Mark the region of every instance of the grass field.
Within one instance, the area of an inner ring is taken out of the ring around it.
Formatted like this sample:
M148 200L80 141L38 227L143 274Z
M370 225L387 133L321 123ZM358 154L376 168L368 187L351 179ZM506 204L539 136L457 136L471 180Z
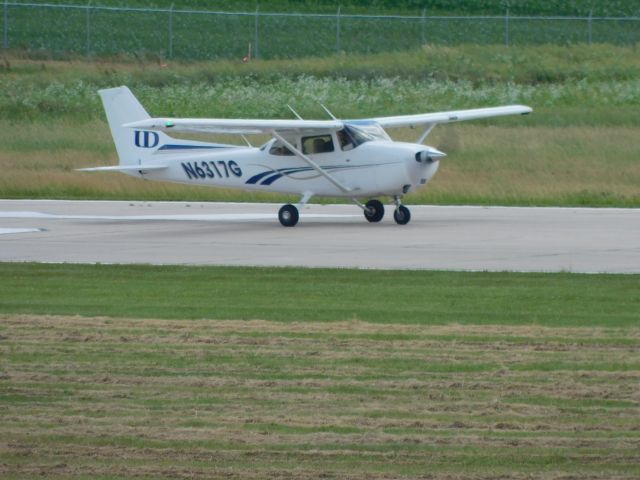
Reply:
M418 272L1 264L0 289L0 474L3 478L341 478L541 478L631 479L640 476L640 338L636 276Z
M634 47L593 46L512 48L467 46L456 48L428 48L400 55L350 56L293 61L179 63L165 67L156 63L116 61L90 63L38 61L6 56L0 76L0 167L0 198L64 198L215 201L282 200L286 198L240 192L141 182L118 174L87 174L73 171L78 167L115 164L117 160L96 90L122 84L129 86L153 115L164 115L248 118L290 118L289 103L306 118L327 118L317 103L327 104L342 119L519 103L532 105L534 115L438 127L427 141L449 154L433 182L424 190L407 198L407 203L534 205L640 206L640 171L637 167L640 145L635 141L640 123L640 61ZM415 141L420 132L407 130L391 132L396 139Z

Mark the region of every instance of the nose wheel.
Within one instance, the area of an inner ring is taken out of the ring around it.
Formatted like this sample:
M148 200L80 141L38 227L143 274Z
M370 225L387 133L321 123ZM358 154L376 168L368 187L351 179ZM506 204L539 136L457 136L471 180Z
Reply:
M395 196L394 201L396 208L394 212L394 218L395 222L399 225L406 225L410 221L411 217L410 212L408 208L401 204L401 199L399 196Z
M399 205L394 212L394 218L395 222L399 225L405 225L409 222L411 217L410 210L406 207L402 205Z

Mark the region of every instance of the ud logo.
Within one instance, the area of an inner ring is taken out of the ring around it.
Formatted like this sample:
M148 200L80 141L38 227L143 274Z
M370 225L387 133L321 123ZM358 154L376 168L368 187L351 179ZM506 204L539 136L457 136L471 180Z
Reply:
M159 137L158 133L154 132L144 131L140 131L136 130L134 140L136 146L142 148L152 148L157 146L159 142Z

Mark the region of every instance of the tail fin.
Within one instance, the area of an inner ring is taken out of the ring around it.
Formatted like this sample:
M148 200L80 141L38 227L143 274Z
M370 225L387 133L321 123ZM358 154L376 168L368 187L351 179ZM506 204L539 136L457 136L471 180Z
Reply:
M108 167L110 170L128 172L137 171L136 166L147 166L150 170L162 168L163 162L158 162L158 155L155 161L150 160L154 154L196 154L222 148L236 148L238 146L177 139L162 132L147 130L136 130L122 125L151 118L147 112L132 93L125 85L115 88L99 90L119 158L119 167ZM87 170L104 170L106 167L101 167Z
M119 158L119 166L127 166L142 165L155 151L155 147L162 143L166 143L168 136L161 132L140 131L122 126L123 124L150 118L148 113L126 86L107 89L99 91Z

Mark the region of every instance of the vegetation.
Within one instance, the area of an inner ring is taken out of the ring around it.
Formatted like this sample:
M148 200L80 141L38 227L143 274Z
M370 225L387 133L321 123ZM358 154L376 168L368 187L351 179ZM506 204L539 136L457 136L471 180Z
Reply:
M637 276L550 274L471 273L131 266L3 264L0 279L0 428L0 475L4 478L214 478L413 478L427 474L435 477L504 479L577 477L631 479L640 475L640 403L636 392L640 365Z
M69 315L183 319L218 319L294 321L342 321L357 319L368 322L432 325L453 324L531 325L618 328L637 327L640 298L633 294L637 289L638 276L556 274L466 273L316 269L207 267L14 264L2 265L3 274L0 281L0 312Z
M28 60L22 57L5 57L0 79L0 164L4 170L0 182L0 197L187 200L280 201L286 198L259 194L143 182L116 174L87 174L73 171L77 168L118 163L97 93L98 88L127 84L153 115L290 118L289 103L306 118L327 118L318 103L326 104L339 117L352 118L520 103L533 106L534 115L437 127L427 141L448 153L436 178L427 188L406 198L410 203L540 205L640 206L637 129L640 124L640 61L635 48L600 45L564 47L430 47L398 55L344 56L316 59L238 62L177 63L133 62L124 59L91 63ZM396 139L415 140L421 133L409 129L390 132ZM251 140L259 145L265 138L258 137Z

